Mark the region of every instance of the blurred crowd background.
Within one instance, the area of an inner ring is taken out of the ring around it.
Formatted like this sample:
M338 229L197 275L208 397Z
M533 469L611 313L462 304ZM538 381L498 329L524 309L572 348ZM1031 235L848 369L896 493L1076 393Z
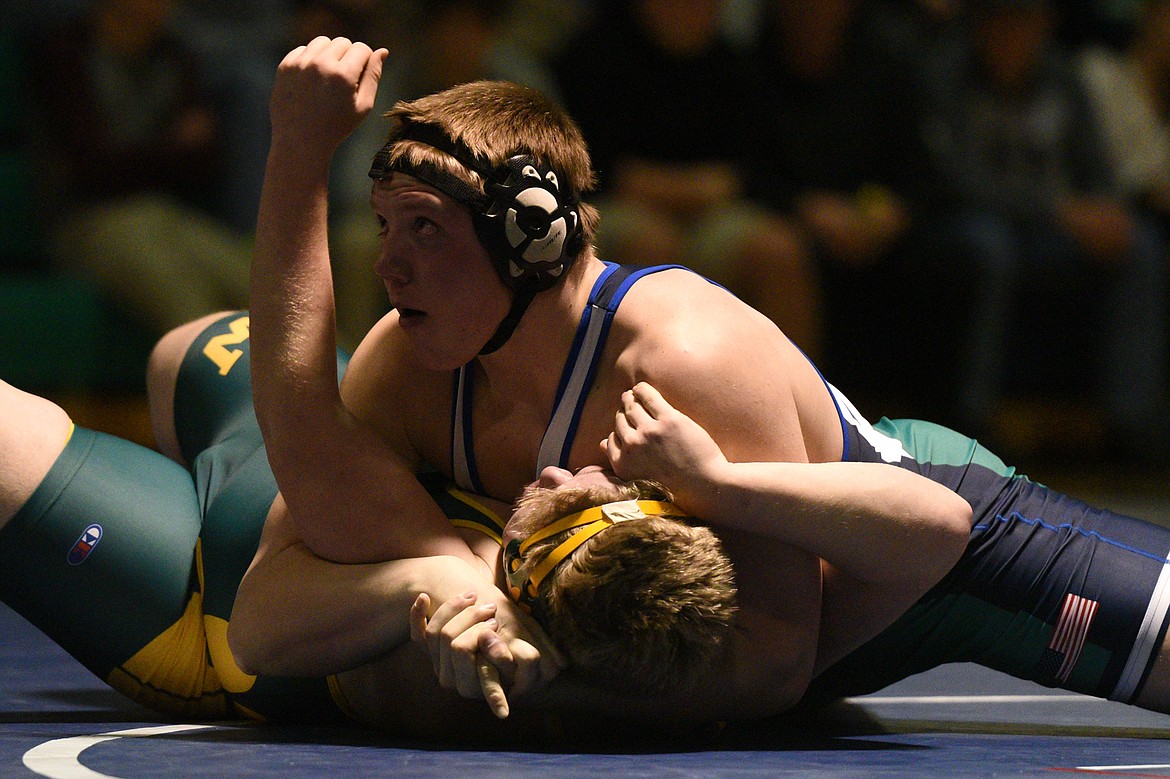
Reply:
M0 14L0 377L32 391L82 398L138 397L147 349L168 328L213 310L246 306L250 243L268 142L267 99L276 65L287 51L317 35L341 35L390 49L375 112L337 154L333 176L331 239L342 343L351 348L387 307L372 267L377 245L366 171L386 129L380 113L395 102L482 77L532 84L563 103L582 127L599 171L600 257L614 262L687 264L723 284L774 320L867 415L927 417L1004 448L1139 465L1170 462L1170 0L454 0L14 0Z

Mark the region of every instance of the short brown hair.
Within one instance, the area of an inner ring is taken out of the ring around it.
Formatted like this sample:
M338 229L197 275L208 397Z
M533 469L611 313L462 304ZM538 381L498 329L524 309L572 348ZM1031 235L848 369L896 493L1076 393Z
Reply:
M587 540L539 584L544 624L551 638L588 680L614 689L651 695L688 690L723 650L736 614L736 590L732 566L715 534L709 529L674 517L649 516L644 519L617 523ZM517 505L517 529L524 538L569 513L616 500L669 497L662 488L646 481L628 485L556 490L529 488ZM566 531L533 544L525 553L520 569L529 571L574 531Z
M543 164L559 172L579 198L595 189L596 178L585 141L577 125L563 109L535 89L504 81L476 81L460 85L411 101L400 101L386 115L392 123L387 142L392 164L404 155L412 165L429 163L471 184L482 192L483 182L477 173L469 170L446 153L417 141L394 142L403 132L406 123L435 125L495 166L501 165L511 156L518 153L530 154ZM594 242L599 219L596 209L583 202L578 206L582 225L582 251Z

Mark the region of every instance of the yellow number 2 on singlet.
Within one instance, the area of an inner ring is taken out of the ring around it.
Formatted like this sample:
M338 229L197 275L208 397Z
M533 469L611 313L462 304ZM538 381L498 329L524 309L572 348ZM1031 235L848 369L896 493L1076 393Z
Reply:
M249 338L249 317L245 316L230 322L230 332L213 337L204 348L203 354L218 367L220 375L227 375L233 366L242 355L242 350L226 348L242 343Z

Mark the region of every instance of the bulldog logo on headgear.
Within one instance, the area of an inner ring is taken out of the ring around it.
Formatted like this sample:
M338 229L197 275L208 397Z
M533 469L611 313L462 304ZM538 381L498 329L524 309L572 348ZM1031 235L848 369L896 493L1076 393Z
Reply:
M522 189L514 195L514 204L507 208L504 221L504 234L509 244L530 267L522 268L513 260L509 259L508 269L511 276L517 278L537 268L555 278L563 272L565 265L562 259L566 240L577 225L577 214L575 210L563 208L558 199L559 183L555 172L549 171L543 179L532 164L524 164L520 171Z

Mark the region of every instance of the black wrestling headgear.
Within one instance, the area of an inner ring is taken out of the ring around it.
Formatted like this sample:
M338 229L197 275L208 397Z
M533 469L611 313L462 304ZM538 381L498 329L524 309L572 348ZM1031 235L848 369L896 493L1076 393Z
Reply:
M511 309L480 354L491 354L508 340L535 294L558 283L581 248L581 225L577 207L580 201L564 176L539 162L532 154L521 151L509 157L503 165L493 166L486 158L473 152L462 140L453 138L436 124L406 121L400 130L375 157L368 176L378 181L397 171L427 183L470 208L478 238L487 251L500 278L514 293ZM480 175L484 183L484 193L454 175L429 163L415 165L403 156L391 164L391 148L401 140L413 140L441 150Z

